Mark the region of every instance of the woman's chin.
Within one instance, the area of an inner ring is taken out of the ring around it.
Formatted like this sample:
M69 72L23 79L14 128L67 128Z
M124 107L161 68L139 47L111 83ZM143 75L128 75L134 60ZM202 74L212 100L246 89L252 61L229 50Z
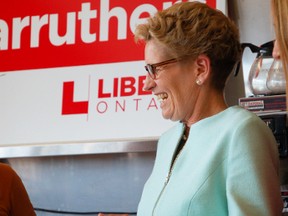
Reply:
M174 117L166 113L163 113L163 110L162 112L162 117L165 119L173 121L178 121L178 119L172 118Z

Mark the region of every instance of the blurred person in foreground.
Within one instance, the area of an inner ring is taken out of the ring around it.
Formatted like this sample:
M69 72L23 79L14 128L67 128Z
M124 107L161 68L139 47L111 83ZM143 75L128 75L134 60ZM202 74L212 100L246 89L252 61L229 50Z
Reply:
M276 59L281 59L285 73L286 79L287 81L288 69L288 1L286 0L271 0L271 6L273 22L276 35L276 39L274 44L273 57ZM286 82L286 93L288 90L288 82ZM288 100L286 99L287 100L287 104L288 104ZM287 98L287 93L286 96Z
M280 186L278 173L279 163L277 144L270 128L256 115L238 106L228 107L225 101L224 89L227 79L241 58L241 51L238 28L221 12L210 8L205 4L197 2L176 3L166 10L157 12L154 16L148 19L147 23L138 25L135 32L135 41L145 42L145 57L147 76L145 82L144 89L153 92L160 102L163 117L177 122L175 126L161 136L158 143L155 163L151 175L145 185L138 208L138 216L188 216L216 216L235 215L260 216L278 216L282 214L283 204L280 193Z
M0 162L0 216L36 216L36 215L26 190L20 178L17 174L9 165Z

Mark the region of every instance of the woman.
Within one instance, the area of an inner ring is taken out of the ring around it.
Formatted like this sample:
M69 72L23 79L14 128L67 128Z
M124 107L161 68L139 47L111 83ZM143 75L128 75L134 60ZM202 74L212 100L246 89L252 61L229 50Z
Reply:
M0 187L0 216L36 216L36 215L25 188L21 180L14 170L8 165L0 163L0 182L1 180Z
M138 216L179 216L183 215L203 216L248 215L275 216L281 215L283 205L280 194L280 188L278 176L278 150L273 134L263 121L254 114L237 106L227 107L224 96L224 89L227 78L240 60L241 52L238 30L232 22L221 12L211 9L205 4L194 2L176 3L167 9L157 13L144 24L137 26L135 34L136 41L145 41L145 56L147 75L144 88L153 92L160 102L163 117L177 122L175 126L163 134L158 143L156 160L152 173L145 185L138 209Z
M277 59L281 59L287 80L288 68L288 27L287 23L288 19L288 1L286 0L271 0L271 5L273 21L276 35L276 39L275 41L273 53L273 57ZM286 92L288 92L288 82L286 82ZM287 102L288 104L288 99Z

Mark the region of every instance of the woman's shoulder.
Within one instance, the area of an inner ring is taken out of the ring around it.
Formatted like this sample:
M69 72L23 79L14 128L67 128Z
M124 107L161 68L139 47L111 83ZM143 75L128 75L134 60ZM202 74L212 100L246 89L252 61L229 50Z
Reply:
M259 123L259 122L263 123L262 122L261 118L254 113L243 108L244 107L236 106L232 106L234 107L230 107L221 113L220 114L218 117L218 119L222 121L226 121L229 125L229 123L238 125L242 123L253 122Z
M232 116L232 115L239 118L248 117L248 118L252 117L256 117L257 115L254 113L240 106L236 105L234 106L232 106L228 108L224 111L227 115Z

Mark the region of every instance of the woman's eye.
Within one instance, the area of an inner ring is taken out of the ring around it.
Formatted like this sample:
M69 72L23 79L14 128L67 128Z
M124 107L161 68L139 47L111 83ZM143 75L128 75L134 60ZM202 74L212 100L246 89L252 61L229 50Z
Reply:
M156 73L164 69L165 66L159 66L155 68L155 71Z

